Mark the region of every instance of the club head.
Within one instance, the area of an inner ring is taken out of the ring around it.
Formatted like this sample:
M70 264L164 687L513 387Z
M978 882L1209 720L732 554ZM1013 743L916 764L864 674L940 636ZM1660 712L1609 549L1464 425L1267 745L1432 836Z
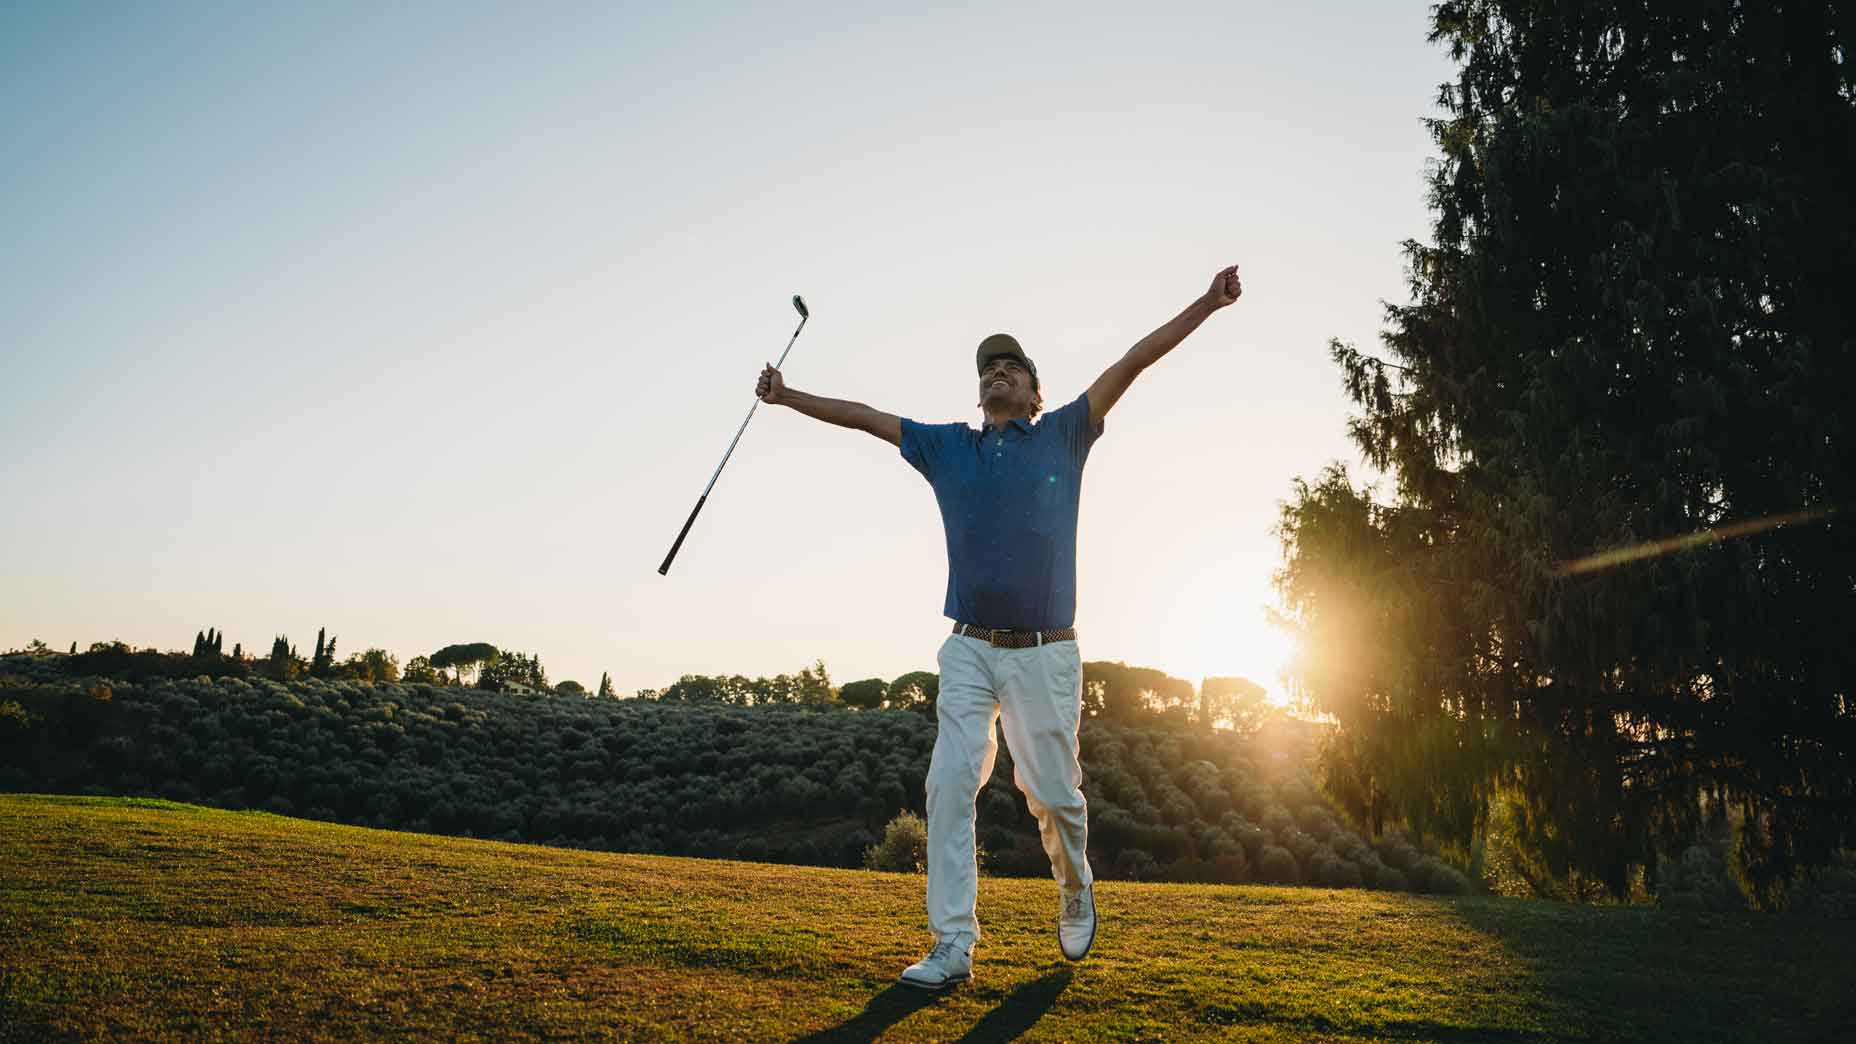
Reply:
M809 318L809 312L801 296L795 294L792 299L793 306L803 318Z

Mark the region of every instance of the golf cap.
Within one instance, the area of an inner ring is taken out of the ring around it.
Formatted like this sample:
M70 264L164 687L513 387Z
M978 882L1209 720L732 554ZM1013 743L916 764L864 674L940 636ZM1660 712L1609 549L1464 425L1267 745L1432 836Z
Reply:
M1034 389L1038 384L1038 377L1035 364L1025 355L1019 343L1011 334L997 333L987 337L979 344L976 355L976 370L983 373L986 365L991 359L1001 356L1008 356L1016 359L1025 366L1032 379Z

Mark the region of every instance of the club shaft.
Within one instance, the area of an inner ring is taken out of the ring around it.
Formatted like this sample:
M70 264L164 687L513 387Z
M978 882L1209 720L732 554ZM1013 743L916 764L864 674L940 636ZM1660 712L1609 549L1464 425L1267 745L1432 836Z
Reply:
M697 516L760 403L760 399L756 397L747 414L734 436L687 520L658 571L662 575L667 575L668 570ZM803 316L774 368L779 369L810 316Z

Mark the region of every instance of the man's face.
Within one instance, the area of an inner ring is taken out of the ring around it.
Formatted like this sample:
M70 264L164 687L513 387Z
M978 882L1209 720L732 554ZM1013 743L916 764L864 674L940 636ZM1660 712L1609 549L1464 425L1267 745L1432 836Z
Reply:
M987 362L980 374L981 405L992 412L1015 416L1029 413L1034 397L1030 374L1020 361L1010 356L996 356Z

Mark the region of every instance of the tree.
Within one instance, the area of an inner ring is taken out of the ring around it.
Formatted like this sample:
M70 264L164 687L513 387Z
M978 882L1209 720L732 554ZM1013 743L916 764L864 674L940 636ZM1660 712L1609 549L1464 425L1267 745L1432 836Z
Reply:
M554 690L558 695L585 697L589 694L581 683L573 680L564 680L554 686Z
M398 659L387 651L379 648L371 648L353 656L343 665L345 675L364 681L387 683L400 681L401 673Z
M888 689L887 683L882 678L870 678L845 684L839 691L839 699L845 706L861 709L874 709L882 705Z
M441 681L440 676L433 666L429 658L425 656L415 656L406 663L402 676L402 680L408 683L416 683L431 684Z
M602 672L601 680L598 687L597 697L601 699L614 698L615 694L608 672Z
M428 659L432 667L440 669L453 669L455 682L460 685L465 684L466 670L475 670L495 661L500 655L499 649L488 643L474 643L448 645L433 653Z
M310 677L326 677L332 673L335 662L335 639L331 637L325 642L324 636L326 629L319 629L316 648L309 667Z
M191 655L196 658L203 657L217 657L222 655L222 642L223 636L214 629L210 628L204 631L196 632L196 637Z
M1201 724L1210 726L1223 722L1240 733L1249 734L1255 732L1275 709L1269 702L1263 686L1242 677L1208 677L1202 681L1199 694L1199 719Z
M914 710L933 718L938 697L938 673L923 671L905 673L890 683L887 694L888 704L891 708Z
M822 659L816 661L812 666L801 670L797 678L797 690L798 702L809 704L829 704L838 702L838 693L836 687L832 685L825 663Z
M494 691L517 690L545 691L549 688L545 674L538 657L518 652L504 652L484 662L478 681L480 687Z
M298 676L305 666L293 647L284 635L278 635L274 639L270 653L260 670L265 676L280 681L289 680Z
M1186 680L1172 677L1157 669L1132 667L1120 662L1094 661L1083 664L1084 709L1091 716L1103 716L1115 721L1126 722L1133 721L1144 713L1157 713L1173 708L1190 708L1195 700L1193 686Z
M1498 800L1515 808L1515 840L1552 875L1596 879L1613 894L1699 835L1703 798L1734 803L1745 820L1737 860L1759 903L1782 904L1787 881L1856 840L1856 646L1841 637L1856 602L1856 536L1836 508L1856 501L1855 298L1846 288L1856 253L1856 214L1847 180L1856 163L1856 28L1833 2L1732 5L1675 0L1537 6L1513 0L1450 0L1434 8L1434 32L1461 66L1432 131L1442 154L1431 178L1432 244L1406 243L1411 303L1386 308L1385 359L1336 342L1331 349L1355 406L1351 437L1395 486L1383 501L1335 468L1298 486L1279 526L1286 558L1277 586L1303 637L1297 688L1340 726L1323 760L1329 791L1373 822L1397 821L1470 850Z
M658 698L666 702L706 702L723 703L724 689L723 679L699 675L686 674L662 691Z

